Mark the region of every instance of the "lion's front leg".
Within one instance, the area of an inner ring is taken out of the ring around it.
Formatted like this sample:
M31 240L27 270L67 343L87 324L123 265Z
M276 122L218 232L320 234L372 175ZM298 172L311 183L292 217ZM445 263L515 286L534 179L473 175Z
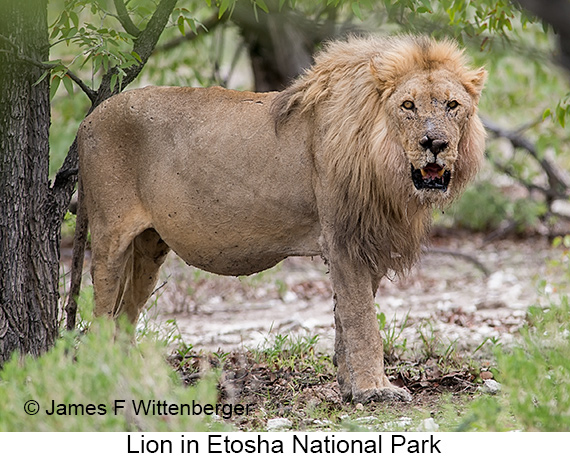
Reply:
M403 389L392 386L384 372L383 345L376 317L374 302L374 296L378 283L367 269L355 267L351 262L329 259L331 277L335 299L335 322L336 328L335 359L338 370L338 381L344 398L356 402L385 401L390 400L411 401L411 395Z

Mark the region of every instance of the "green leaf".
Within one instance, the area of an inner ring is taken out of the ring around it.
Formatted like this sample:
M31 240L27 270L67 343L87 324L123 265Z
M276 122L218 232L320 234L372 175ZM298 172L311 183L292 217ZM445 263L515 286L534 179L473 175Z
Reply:
M186 35L185 33L185 29L184 25L185 21L183 16L179 16L177 22L178 28L181 34L184 36Z
M79 28L79 18L76 12L72 11L69 13L72 23L74 24L75 28Z
M352 10L355 16L362 21L363 19L362 14L360 8L360 4L357 2L353 2L351 5Z
M219 7L219 11L218 18L221 18L228 9L231 6L229 5L233 2L230 0L222 0Z
M423 6L418 8L417 11L421 13L426 12L432 13L432 7L430 1L431 0L420 0L420 2Z
M543 113L542 118L543 122L548 116L549 118L552 114L552 113L550 108L547 108Z
M560 104L556 107L556 116L559 124L564 128L565 127L565 123L566 111Z
M141 57L136 51L132 51L131 54L139 63L142 63L142 59Z
M196 21L192 18L186 18L186 22L189 26L193 33L195 34L199 33L197 31Z
M114 90L117 82L118 74L114 73L111 77L110 86L112 93Z
M55 75L54 75L51 82L50 89L50 99L53 99L58 89L61 82L61 78L59 76Z
M55 26L54 26L53 30L50 36L50 39L52 39L56 38L59 34L61 30L59 27Z
M62 80L65 88L69 95L73 96L74 95L74 91L73 82L69 76L67 74L63 76Z
M256 0L256 2L255 2L265 13L269 13L269 9L267 5L264 0Z

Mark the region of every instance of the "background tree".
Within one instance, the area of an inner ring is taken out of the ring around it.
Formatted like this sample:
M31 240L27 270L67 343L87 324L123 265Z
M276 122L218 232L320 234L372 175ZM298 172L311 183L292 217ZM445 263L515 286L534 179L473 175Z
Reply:
M47 0L24 0L17 2L2 0L0 4L0 47L0 166L0 347L1 361L16 348L37 355L52 345L57 335L58 270L59 226L54 222L59 216L50 212L55 200L48 182L50 105L48 79L36 84L43 71L37 64L48 60L49 47L47 17Z

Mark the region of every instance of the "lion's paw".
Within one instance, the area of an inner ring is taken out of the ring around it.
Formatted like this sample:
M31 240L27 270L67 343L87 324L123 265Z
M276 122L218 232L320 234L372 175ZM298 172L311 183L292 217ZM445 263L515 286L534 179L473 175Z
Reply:
M412 402L412 397L410 393L404 389L392 386L381 388L369 389L353 393L353 401L356 403L361 403L363 404L373 402L392 402L396 401L407 402Z

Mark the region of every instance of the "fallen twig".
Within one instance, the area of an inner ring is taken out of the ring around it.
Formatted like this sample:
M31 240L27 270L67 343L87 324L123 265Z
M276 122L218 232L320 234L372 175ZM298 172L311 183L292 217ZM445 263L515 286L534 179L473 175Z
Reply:
M461 252L443 248L424 248L423 250L425 254L446 255L463 259L471 263L478 269L487 277L491 274L490 270L481 262L476 258L472 255Z

